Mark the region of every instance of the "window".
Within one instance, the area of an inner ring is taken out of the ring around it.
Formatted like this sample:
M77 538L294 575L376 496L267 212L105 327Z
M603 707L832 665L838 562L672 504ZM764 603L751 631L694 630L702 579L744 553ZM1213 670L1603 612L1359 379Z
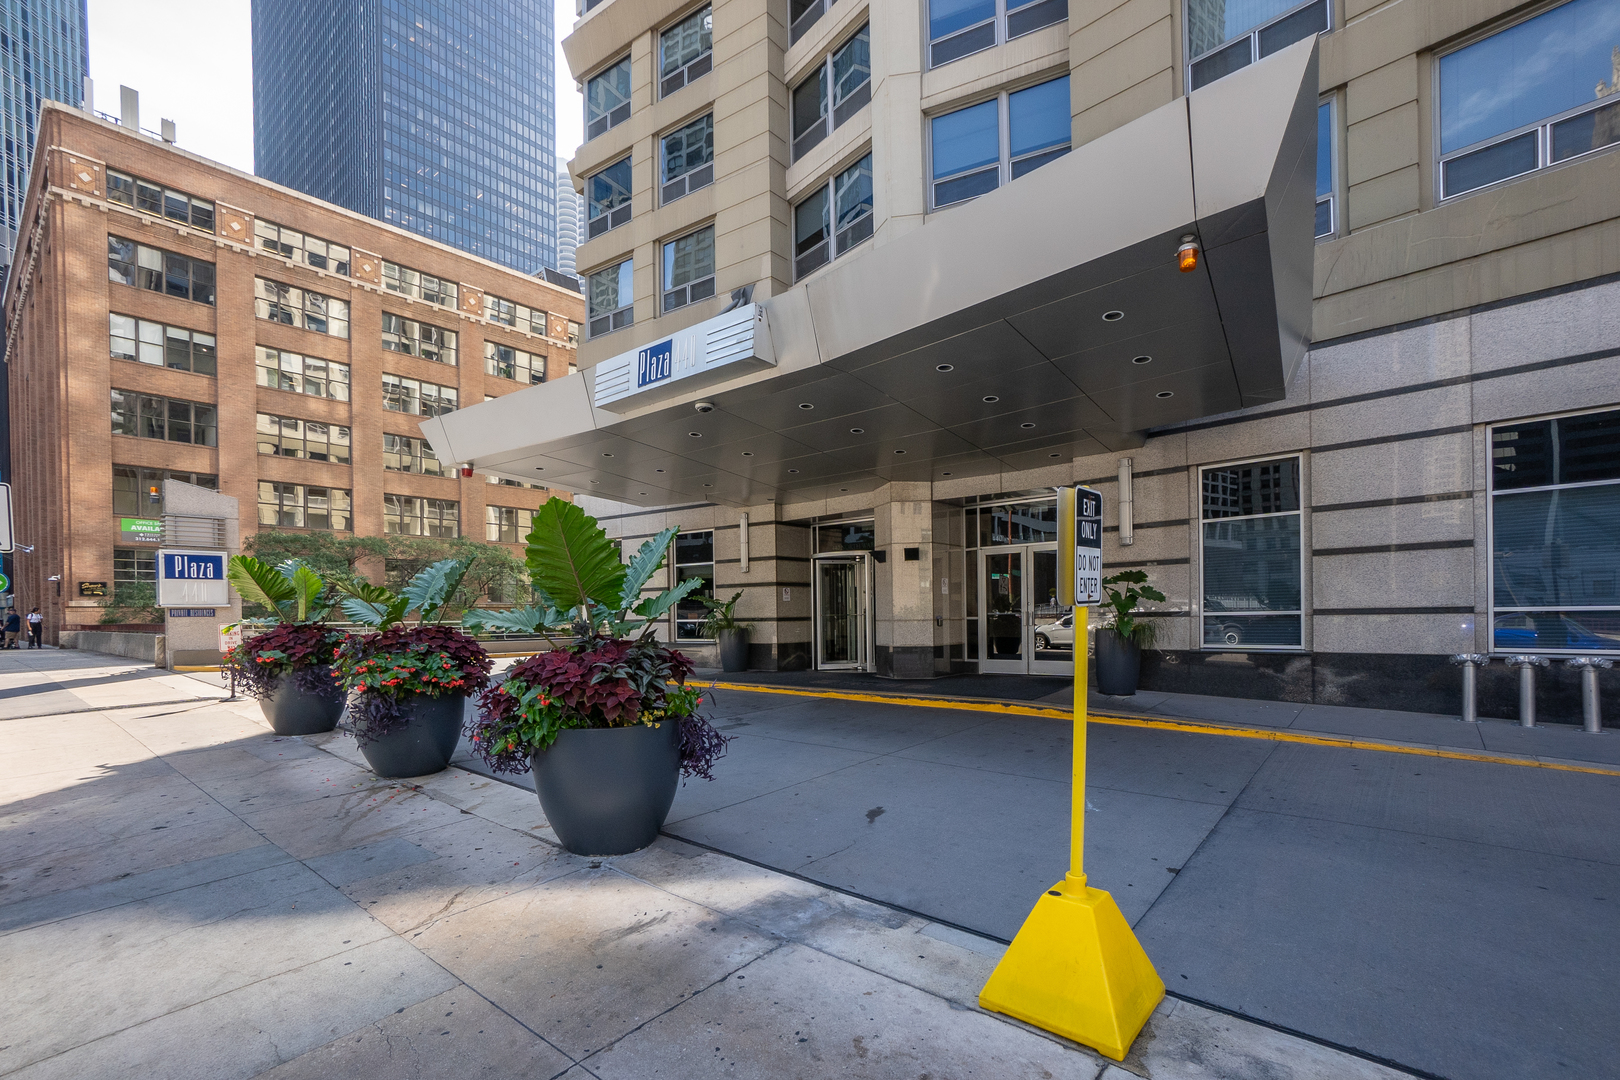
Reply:
M663 31L660 37L660 97L666 97L710 71L712 66L712 8L705 7L675 26Z
M528 509L493 506L487 506L487 539L492 542L515 543L524 543L532 525L533 510Z
M790 45L797 42L822 16L836 0L790 0L789 10L790 20Z
M384 373L382 377L383 403L385 408L392 411L430 417L444 414L457 409L457 389L444 386Z
M486 483L501 486L508 486L538 490L546 490L543 484L528 483L505 478L500 478L486 473Z
M382 267L383 285L387 290L439 305L454 308L458 302L458 288L456 284L384 260Z
M457 332L385 312L382 315L382 345L383 349L453 366L457 365Z
M350 400L350 365L261 346L256 346L257 385L269 388L344 401Z
M793 130L792 157L796 161L857 112L870 100L870 26L863 26L855 35L834 51L792 92Z
M538 334L544 336L547 332L547 312L498 297L485 294L485 316L490 321L528 333Z
M215 218L214 204L124 173L109 169L107 173L108 201L132 207L140 211L160 216L212 232Z
M1329 0L1311 0L1303 5L1296 0L1246 0L1240 3L1229 0L1187 0L1188 54L1191 58L1189 85L1194 90L1299 41L1331 29Z
M929 65L935 67L1021 36L1048 25L1065 20L1068 16L1068 0L929 0Z
M677 603L675 614L676 637L680 640L706 640L701 635L702 625L708 610L698 597L714 598L714 548L712 531L678 532L673 542L675 550L674 562L676 584L694 577L704 579L704 584Z
M626 56L611 67L586 82L586 140L593 139L627 120L630 115L630 57Z
M1302 647L1302 595L1300 459L1292 457L1201 470L1203 643L1205 648L1253 650Z
M715 275L714 228L709 226L663 245L663 311L667 312L712 297L715 292Z
M112 491L113 513L121 517L157 517L163 514L162 484L165 480L173 479L211 490L218 491L217 477L212 475L128 466L114 465L112 469Z
M794 255L795 279L801 278L869 238L873 228L873 200L872 155L867 155L802 201L794 209Z
M660 204L667 204L712 183L714 174L713 165L714 149L713 118L711 113L663 137L661 141L662 179L660 193Z
M1332 99L1320 103L1318 113L1317 169L1315 236L1321 238L1333 235L1339 229L1335 210L1336 166L1336 128Z
M259 318L345 339L349 338L349 307L347 302L265 279L255 278L255 310Z
M258 452L262 454L336 463L346 465L351 463L349 427L260 413L257 417L257 430Z
M820 553L831 553L851 551L869 551L875 549L875 526L872 520L843 522L816 526L814 530L815 552Z
M421 438L383 433L383 462L385 470L440 476L445 475L444 469L428 443Z
M258 520L260 525L281 528L301 528L342 531L351 529L351 494L348 490L264 481L260 481L258 487Z
M1492 650L1508 652L1620 652L1620 410L1495 425L1491 431L1491 602Z
M346 276L350 274L350 253L348 248L262 220L255 220L255 234L258 246L262 249L322 271L327 271Z
M217 375L217 357L216 342L213 335L165 325L118 314L110 314L110 354L113 359L128 360L210 376Z
M581 324L570 319L567 324L568 328L567 333L567 343L569 347L577 349L579 342L581 328ZM576 365L571 363L569 367L570 374L577 370Z
M588 216L588 238L593 239L610 230L626 223L631 219L631 190L632 186L631 157L627 156L618 162L594 174L587 180Z
M110 235L108 242L109 279L117 283L211 305L215 302L215 267L213 263L139 244L134 241Z
M156 583L156 549L132 548L115 548L113 554L113 584Z
M546 357L519 350L486 339L485 344L485 369L487 374L528 384L545 382Z
M217 445L217 413L214 405L167 398L114 389L111 393L111 415L112 433L136 437L213 447Z
M459 536L459 504L453 501L384 494L384 518L385 534L455 538Z
M593 338L633 324L633 260L627 260L590 274L588 282L589 334Z
M1461 194L1620 142L1620 53L1620 4L1614 0L1574 0L1444 56L1438 60L1440 181L1442 199Z
M1069 76L1065 76L931 119L933 205L935 209L982 195L1067 153L1070 148ZM1005 121L1009 134L1005 153L1000 133Z

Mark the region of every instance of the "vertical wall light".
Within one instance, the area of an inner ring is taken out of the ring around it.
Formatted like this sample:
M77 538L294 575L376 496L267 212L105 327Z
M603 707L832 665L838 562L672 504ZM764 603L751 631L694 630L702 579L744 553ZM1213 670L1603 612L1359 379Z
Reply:
M1118 488L1119 542L1121 546L1131 546L1134 542L1134 513L1132 483L1132 468L1133 462L1131 458L1121 458L1118 463Z
M740 571L748 574L750 557L749 550L749 513L741 513L739 526L740 532Z

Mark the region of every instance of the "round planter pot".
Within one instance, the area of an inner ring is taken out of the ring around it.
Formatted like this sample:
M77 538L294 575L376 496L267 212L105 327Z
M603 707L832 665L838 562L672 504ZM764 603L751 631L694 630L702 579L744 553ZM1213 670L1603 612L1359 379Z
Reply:
M564 847L575 854L594 856L625 854L646 847L656 838L673 802L679 779L680 760L678 722L668 719L655 727L562 730L551 747L531 757L536 790L548 821Z
M1139 682L1141 654L1139 645L1121 638L1112 629L1102 628L1096 632L1096 689L1100 694L1112 696L1130 696L1135 694Z
M719 631L718 647L722 670L726 672L740 672L748 670L749 645L750 639L748 630L739 628Z
M436 773L446 768L458 743L463 724L465 695L434 697L419 694L406 697L401 704L409 719L405 725L361 745L361 752L376 775L385 778L413 777Z
M304 691L297 686L297 676L285 674L277 679L272 693L260 702L263 713L277 735L286 736L301 736L333 731L345 705L344 697L340 691L330 696ZM330 681L330 668L324 665L315 669L318 673L317 677Z

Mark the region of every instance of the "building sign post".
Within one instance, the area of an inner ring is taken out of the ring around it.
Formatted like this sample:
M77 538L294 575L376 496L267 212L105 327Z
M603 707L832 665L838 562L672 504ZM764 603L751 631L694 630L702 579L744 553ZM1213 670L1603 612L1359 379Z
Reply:
M1107 892L1088 886L1083 868L1086 761L1087 609L1101 601L1101 495L1093 489L1079 486L1059 490L1059 553L1073 551L1073 559L1059 557L1058 602L1074 605L1074 738L1071 818L1070 869L1065 878L1042 895L982 990L978 1001L983 1008L1009 1015L1094 1048L1114 1060L1123 1060L1166 989L1113 898Z

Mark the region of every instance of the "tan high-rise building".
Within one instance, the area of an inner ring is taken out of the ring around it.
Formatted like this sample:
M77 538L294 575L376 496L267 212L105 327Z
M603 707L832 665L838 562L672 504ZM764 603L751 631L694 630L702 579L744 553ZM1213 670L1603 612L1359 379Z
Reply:
M1104 570L1141 569L1165 595L1142 681L1149 688L1449 711L1457 707L1451 654L1533 652L1562 656L1620 651L1620 153L1620 0L1456 3L1445 0L893 0L713 0L587 1L563 47L586 96L586 140L569 166L587 206L577 260L589 303L579 376L424 425L439 446L490 470L572 489L627 542L678 523L677 575L708 577L717 596L744 589L757 666L847 667L897 677L1070 670L1074 631L1055 601L1055 487L1085 482L1104 494ZM1512 715L1511 672L1488 670L1482 708ZM692 609L667 629L703 654ZM1560 664L1548 694L1572 694L1576 673Z
M102 601L94 595L123 581L152 580L164 478L199 484L238 498L244 537L257 528L483 538L517 546L533 510L549 494L537 484L502 486L439 461L420 437L419 421L572 371L583 306L581 295L236 171L69 107L46 104L15 264L5 293L16 536L14 596L24 610L37 604L47 613L47 635L99 621Z

